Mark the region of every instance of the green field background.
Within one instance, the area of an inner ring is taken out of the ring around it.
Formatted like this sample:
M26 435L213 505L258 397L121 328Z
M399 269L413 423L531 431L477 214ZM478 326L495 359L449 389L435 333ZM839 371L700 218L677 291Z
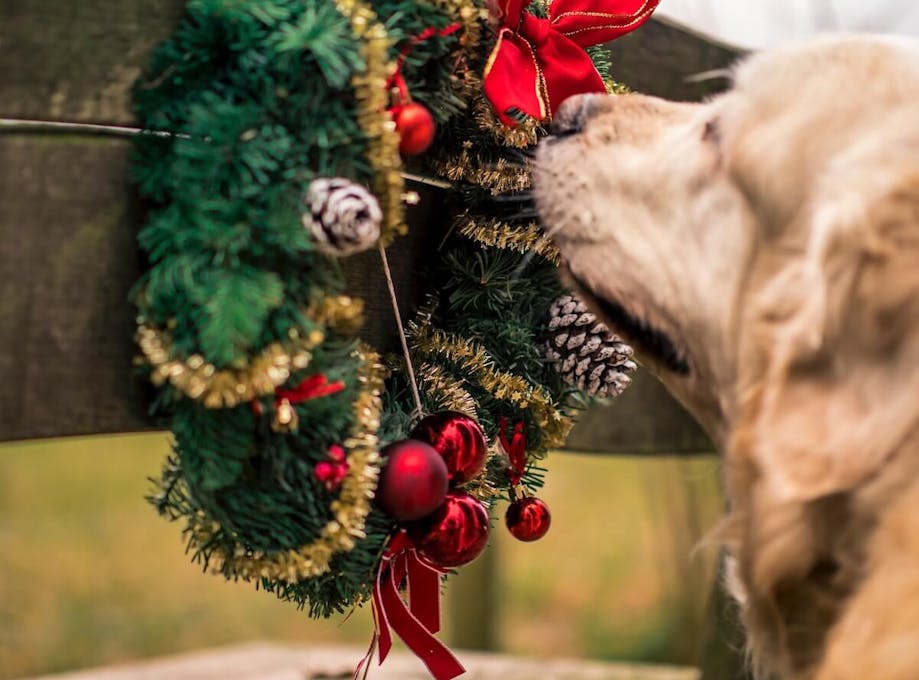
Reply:
M229 583L200 571L186 556L179 526L160 519L143 499L169 445L165 434L147 434L73 439L0 445L0 678L16 678L252 640L275 640L306 645L333 642L367 643L371 629L368 610L359 610L346 620L312 621L294 607L242 583ZM720 509L716 458L635 458L579 455L565 452L551 455L547 485L541 496L553 510L553 528L541 542L519 544L496 522L493 543L498 569L495 648L527 655L643 660L688 664L696 662L715 553L699 542L714 524ZM450 602L448 585L447 611L457 611L463 602Z

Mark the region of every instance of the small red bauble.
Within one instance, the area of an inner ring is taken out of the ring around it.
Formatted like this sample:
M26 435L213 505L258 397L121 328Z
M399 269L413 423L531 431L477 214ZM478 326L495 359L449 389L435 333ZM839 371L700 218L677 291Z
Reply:
M454 491L447 494L444 504L428 517L409 529L409 535L417 551L423 558L436 567L445 569L456 567L470 562L483 552L487 544L489 529L489 519L487 510L483 504L465 492Z
M451 411L443 411L428 416L421 420L412 433L411 437L428 443L442 456L447 466L450 485L455 486L469 481L479 475L485 464L487 456L487 443L482 429L474 419L462 413Z
M339 445L336 444L329 447L327 454L327 459L317 463L314 469L314 475L325 487L330 492L337 490L349 471L349 466L346 459L346 451Z
M418 155L423 153L429 148L433 141L436 129L434 118L428 109L424 106L415 102L411 102L397 107L394 111L394 118L396 129L400 136L399 152L405 155Z
M507 527L512 535L519 540L528 542L540 539L548 532L551 524L551 516L548 506L538 498L532 497L524 497L513 501L508 508L505 517Z
M387 459L381 472L376 494L376 502L387 514L399 521L415 520L428 515L443 503L448 487L448 475L446 465L437 451L424 442L410 439L391 444L380 452Z

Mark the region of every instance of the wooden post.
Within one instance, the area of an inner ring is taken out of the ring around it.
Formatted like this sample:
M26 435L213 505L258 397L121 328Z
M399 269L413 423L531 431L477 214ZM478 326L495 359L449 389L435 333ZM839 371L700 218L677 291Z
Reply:
M500 601L498 594L500 546L494 541L485 552L471 564L465 566L455 575L450 577L446 600L448 616L447 632L451 646L457 649L469 649L489 651L499 650L501 646L499 637Z

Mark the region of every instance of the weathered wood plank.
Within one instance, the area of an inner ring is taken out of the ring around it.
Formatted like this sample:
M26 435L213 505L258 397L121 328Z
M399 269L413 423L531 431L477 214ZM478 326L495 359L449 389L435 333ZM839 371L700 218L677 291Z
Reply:
M135 239L143 214L127 178L129 144L125 140L77 136L5 135L0 136L0 274L0 347L0 440L153 429L155 425L145 412L150 391L132 377L134 311L127 293L142 271ZM364 337L381 351L398 351L398 335L378 254L372 251L349 260L346 269L350 292L364 298L367 319ZM432 248L427 241L438 236L433 229L416 229L392 247L389 256L402 308L410 311L420 300L416 265ZM414 224L436 223L437 201L427 199L408 213Z
M44 676L32 680L194 680L330 680L334 678L350 678L356 662L366 651L358 648L299 648L265 644L253 644L169 657L136 663L58 675ZM458 652L470 678L512 680L664 680L696 680L698 673L693 669L664 666L548 659L540 660L478 653ZM409 654L397 651L390 655L382 666L371 671L373 680L426 680L430 677L418 659Z
M121 124L132 123L130 88L153 46L171 33L185 5L181 0L121 0L118 4L102 0L87 0L77 3L56 3L45 0L5 0L0 28L0 64L4 64L3 83L4 100L0 105L0 115L11 117ZM722 86L720 81L688 82L687 76L728 66L741 51L695 35L664 21L652 20L645 27L610 44L615 77L639 91L675 99L698 100Z
M666 390L658 380L641 368L636 374L633 384L611 404L595 407L583 414L567 441L566 449L590 453L607 453L639 455L672 454L688 455L710 453L714 450L709 439L698 425Z
M741 49L719 43L664 20L652 20L640 29L617 40L609 45L613 76L636 91L673 100L697 101L724 89L727 81L723 76L695 80L694 76L727 68L743 53Z
M131 86L147 59L150 49L172 32L184 7L183 0L82 0L78 2L55 2L47 0L3 0L0 21L0 62L3 66L0 82L3 100L0 104L0 116L10 117L120 124L128 124L133 120L130 93Z
M135 240L138 210L127 184L125 142L114 140L74 137L49 138L0 135L0 299L2 306L0 321L0 439L7 439L149 428L141 386L131 380L133 310L127 303L127 290L141 269Z

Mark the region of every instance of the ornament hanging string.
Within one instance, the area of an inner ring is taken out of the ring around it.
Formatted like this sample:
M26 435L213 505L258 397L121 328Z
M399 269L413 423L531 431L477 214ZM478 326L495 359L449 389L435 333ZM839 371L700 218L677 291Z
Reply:
M423 410L418 386L400 312L392 276L384 246L380 243L379 251L392 307L400 339L408 377L416 408L412 415L413 420L421 419Z
M380 255L394 316L396 322L408 377L415 405L415 410L412 415L413 420L421 419L423 410L418 386L395 290L391 272L383 243L378 244ZM403 48L398 59L394 70L387 83L387 89L395 87L398 91L400 100L396 108L405 104L410 98L407 85L402 74L402 68L412 48L417 44L436 36L445 37L454 33L463 28L462 24L455 21L442 29L428 27L410 40Z
M399 140L398 150L404 156L420 155L430 148L436 135L436 122L429 108L413 101L403 74L402 69L409 54L415 45L436 36L448 36L463 28L462 24L454 23L442 29L428 28L409 40L403 48L390 77L386 80L386 88L393 103L387 110L392 117Z
M511 438L507 438L508 419L502 418L499 425L499 442L509 458L508 476L513 487L519 484L525 472L526 466L526 447L525 424L522 420L514 426Z

